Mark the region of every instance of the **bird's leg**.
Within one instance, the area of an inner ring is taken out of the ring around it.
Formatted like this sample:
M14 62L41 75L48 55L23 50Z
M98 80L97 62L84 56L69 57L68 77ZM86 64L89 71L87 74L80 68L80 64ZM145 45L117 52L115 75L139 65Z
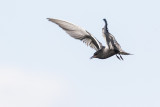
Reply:
M118 57L116 53L116 57L120 60L121 60L119 56Z
M121 59L123 60L122 56L120 55L122 54L119 54Z

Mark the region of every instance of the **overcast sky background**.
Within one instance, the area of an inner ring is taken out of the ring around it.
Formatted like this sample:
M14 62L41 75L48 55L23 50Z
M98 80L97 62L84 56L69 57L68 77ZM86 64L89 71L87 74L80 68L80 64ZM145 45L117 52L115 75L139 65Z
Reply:
M160 20L160 1L158 0L78 0L80 1L72 0L1 0L0 3L0 107L160 107L160 56ZM104 25L103 18L108 19L109 30L115 37L125 51L135 55L130 56L123 56L124 61L120 61L114 56L108 59L103 60L95 59L89 59L95 51L81 42L70 37L61 29L56 25L46 20L48 18L56 18L68 21L84 28L94 35L95 37L105 45L102 35L102 28Z

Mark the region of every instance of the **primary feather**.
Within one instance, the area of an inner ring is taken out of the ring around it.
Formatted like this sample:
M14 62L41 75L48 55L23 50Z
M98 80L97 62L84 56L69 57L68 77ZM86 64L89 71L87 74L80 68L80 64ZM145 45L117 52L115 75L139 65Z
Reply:
M96 50L96 51L100 49L101 49L102 45L96 38L84 29L78 26L68 22L61 20L49 18L47 18L48 20L58 25L64 30L72 37L76 39L78 39L82 41L88 45L92 48Z

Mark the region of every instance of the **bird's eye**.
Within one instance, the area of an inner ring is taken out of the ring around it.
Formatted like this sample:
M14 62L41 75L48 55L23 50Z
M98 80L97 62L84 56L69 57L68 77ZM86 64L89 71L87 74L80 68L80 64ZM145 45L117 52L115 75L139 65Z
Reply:
M97 55L97 53L93 54L96 55Z

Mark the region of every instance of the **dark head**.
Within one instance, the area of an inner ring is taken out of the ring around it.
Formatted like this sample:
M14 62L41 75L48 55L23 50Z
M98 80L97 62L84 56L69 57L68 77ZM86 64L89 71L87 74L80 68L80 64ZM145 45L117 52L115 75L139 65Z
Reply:
M102 56L102 50L100 50L94 53L94 55L89 59L96 58L101 58Z

